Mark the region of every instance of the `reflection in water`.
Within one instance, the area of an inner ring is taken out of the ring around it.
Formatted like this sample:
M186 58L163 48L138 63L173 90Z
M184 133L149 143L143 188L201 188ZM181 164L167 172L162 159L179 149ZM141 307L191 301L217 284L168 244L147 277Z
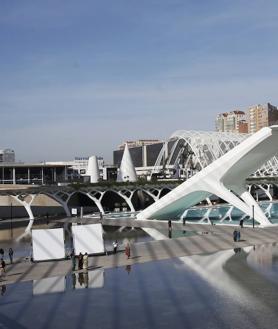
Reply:
M247 258L247 262L249 266L265 276L269 279L278 283L278 247L276 243L272 243L274 244L269 244L254 246L252 251L248 254Z
M131 265L126 265L125 270L126 270L129 275L131 271Z
M79 288L82 288L83 286L88 289L89 281L88 271L83 271L85 272L81 272L78 274L78 278ZM75 283L75 287L76 285L76 278L74 279ZM73 274L74 276L76 275L74 274Z
M277 311L278 305L277 299L278 287L248 265L247 259L254 251L252 247L239 250L232 250L206 255L198 255L162 261L157 261L132 265L132 275L130 266L118 268L107 269L105 273L106 278L104 283L104 272L102 268L83 273L80 278L78 272L72 273L64 278L65 288L64 293L54 294L30 298L32 286L30 282L25 282L13 285L0 300L0 324L8 328L34 328L38 329L53 328L64 328L66 322L68 329L107 328L123 329L136 328L147 328L158 329L172 327L178 328L203 329L211 328L218 329L238 328L251 329L257 328L264 329L272 329L277 327L278 319ZM61 278L52 278L52 287L50 281L40 280L41 289L47 292L60 290L54 285L59 285ZM87 287L102 289L83 289ZM34 315L39 315L35 322Z
M243 248L234 248L234 253L237 254L235 253L240 253L242 249Z
M238 300L241 296L245 296L246 292L227 274L223 267L223 266L231 257L235 256L234 250L228 250L219 252L209 255L197 255L186 257L179 258L180 260L195 272L203 279L215 288L220 289L233 296Z
M72 273L72 289L75 289L76 285L76 274L74 273Z
M47 294L54 293L59 293L64 292L68 290L80 289L85 288L102 288L104 285L104 269L98 269L91 271L84 271L77 274L73 273L70 275L65 277L63 276L51 277L33 281L33 295Z
M6 290L6 285L2 285L1 288L1 296L3 296L5 294Z
M199 221L202 222L208 221L208 222L212 220L216 223L234 224L239 222L242 218L247 224L252 225L252 219L238 209L232 206L225 204L218 204L213 206L203 206L201 207L197 206L187 209L185 215L186 221L193 222ZM266 215L272 223L278 223L278 202L261 201L259 204L262 210Z
M215 288L219 289L224 293L229 295L236 301L240 303L248 303L251 308L258 302L254 297L254 290L250 288L255 282L257 287L264 288L270 285L270 280L278 283L278 248L276 244L269 244L255 247L237 248L230 250L218 252L211 255L196 255L188 257L183 257L179 259L193 270L203 279ZM268 293L271 294L271 288Z
M102 269L98 269L96 270L88 271L84 271L77 274L73 273L72 275L67 277L67 280L72 280L70 281L72 282L67 285L68 286L70 290L72 286L72 289L93 288L102 288L104 285L104 270Z
M37 295L53 293L60 293L65 291L65 277L63 276L58 276L54 277L51 277L33 281L33 295Z

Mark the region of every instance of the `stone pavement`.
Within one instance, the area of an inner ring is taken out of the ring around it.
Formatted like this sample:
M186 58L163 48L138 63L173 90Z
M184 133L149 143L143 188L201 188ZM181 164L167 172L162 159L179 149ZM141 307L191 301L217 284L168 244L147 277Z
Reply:
M107 214L101 221L99 217L86 217L80 218L74 217L70 217L59 219L54 222L59 223L69 223L88 224L101 223L106 226L112 226L142 228L153 228L159 230L168 231L168 222L165 220L138 220L130 218L123 218L125 217L118 218L110 217L109 218ZM176 221L172 221L172 228L176 230L182 230L198 232L203 232L226 233L232 233L237 225L226 225L224 224L210 225L194 223L186 223L184 227L182 222ZM243 229L249 230L254 228L247 226Z
M122 247L117 254L93 256L89 257L89 270L100 267L105 268L109 268L153 261L199 254L213 253L218 251L256 245L278 242L278 227L274 227L262 229L258 228L253 229L244 227L241 231L241 242L234 242L232 238L232 232L235 227L219 226L203 226L197 225L198 231L211 232L207 234L201 234L193 236L140 243L131 245L131 258L127 260ZM7 271L3 281L0 281L0 285L24 281L35 280L53 276L63 276L71 272L71 261L67 260L32 263L22 260L11 265L7 265ZM155 228L158 228L158 224L167 228L167 223L157 223ZM186 230L193 229L193 225L185 225ZM175 223L173 227L174 229L176 224L183 226L179 223ZM123 225L122 219L121 224Z

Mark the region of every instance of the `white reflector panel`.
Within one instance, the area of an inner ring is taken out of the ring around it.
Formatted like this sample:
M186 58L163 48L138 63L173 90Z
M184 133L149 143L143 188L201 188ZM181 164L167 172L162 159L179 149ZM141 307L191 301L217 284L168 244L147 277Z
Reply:
M36 261L51 260L57 259L61 259L65 258L64 237L64 232L63 228L59 228L55 229L40 229L32 230L33 259Z
M86 251L89 254L93 254L104 253L104 248L102 224L90 224L88 225L80 225L72 226L72 231L75 254L79 255L80 251L83 255Z

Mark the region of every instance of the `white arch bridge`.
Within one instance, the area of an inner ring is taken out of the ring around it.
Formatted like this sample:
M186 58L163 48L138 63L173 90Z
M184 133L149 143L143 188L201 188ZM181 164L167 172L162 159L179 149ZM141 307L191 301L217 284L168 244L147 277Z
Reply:
M117 185L109 187L95 186L81 187L77 189L69 186L65 187L51 186L43 186L27 188L1 190L0 195L9 196L25 209L29 218L29 222L24 233L29 234L35 220L34 207L34 202L39 195L44 195L56 201L63 209L66 216L71 216L71 208L88 207L96 212L104 214L105 212L122 211L138 212L148 207L163 197L180 184L177 182L175 183L169 183L153 185L127 185L123 186ZM246 184L246 189L255 196L253 197L273 201L273 190L278 191L278 184L267 181L254 181ZM204 216L198 221L201 223L206 222L210 223L209 217L212 207L208 207L208 209ZM231 213L234 208L231 204L221 220L231 220ZM203 204L208 206L212 206L212 202L210 198L206 198ZM186 217L188 212L184 212L181 218ZM266 214L270 210L266 208Z

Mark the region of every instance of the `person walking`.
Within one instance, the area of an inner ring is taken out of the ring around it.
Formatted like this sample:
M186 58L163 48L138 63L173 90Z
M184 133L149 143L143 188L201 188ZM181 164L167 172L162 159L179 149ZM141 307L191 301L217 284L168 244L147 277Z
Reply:
M2 285L1 288L1 296L3 296L5 294L6 290L6 285Z
M83 256L81 252L80 253L78 257L78 268L80 271L83 267Z
M244 220L242 218L239 223L240 227L243 228L243 226Z
M128 241L125 247L125 254L127 257L128 260L130 257L130 245Z
M13 262L13 255L14 253L12 248L9 248L9 252L10 264L14 263Z
M118 242L116 239L113 243L113 248L114 254L116 254L118 246Z
M86 252L83 257L83 268L84 270L88 270L88 256L87 252Z

